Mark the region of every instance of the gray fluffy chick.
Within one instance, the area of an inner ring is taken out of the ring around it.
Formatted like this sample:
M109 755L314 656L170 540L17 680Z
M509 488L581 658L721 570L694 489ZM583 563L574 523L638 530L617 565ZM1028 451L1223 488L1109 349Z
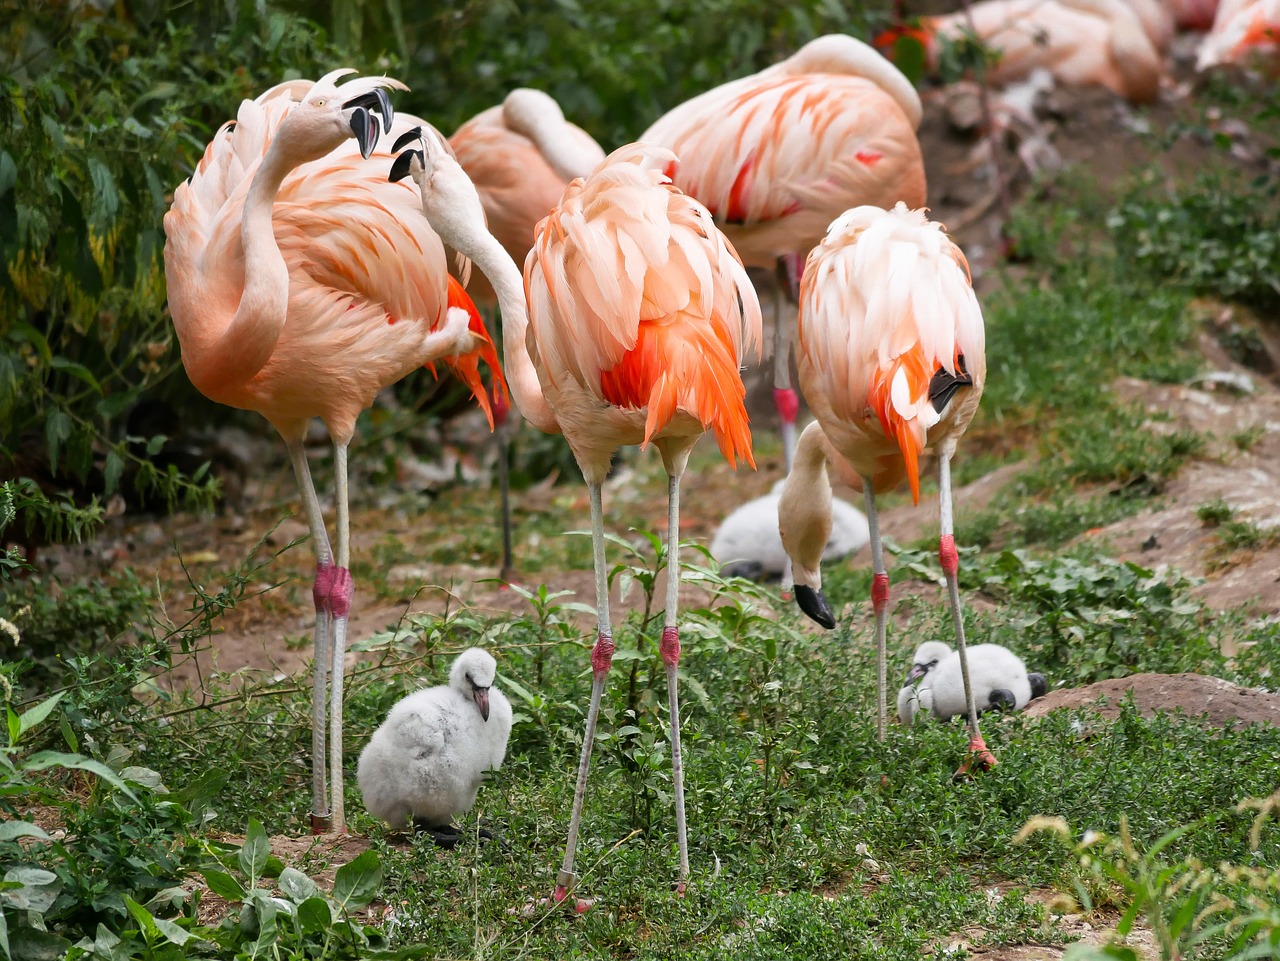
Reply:
M512 709L506 697L493 686L496 674L495 658L481 648L469 648L456 658L450 670L449 683L411 693L396 703L360 755L356 777L368 811L398 829L407 828L411 819L415 827L429 831L441 845L451 847L460 833L449 822L472 807L486 772L501 767L512 725Z
M915 654L907 682L901 689L898 698L898 716L903 723L910 724L920 716L931 714L942 720L967 713L959 655L943 642L929 641L920 645ZM1032 698L1045 695L1047 686L1042 674L1028 673L1022 659L1006 648L995 644L979 644L966 647L976 708L980 712L993 709L1022 710Z

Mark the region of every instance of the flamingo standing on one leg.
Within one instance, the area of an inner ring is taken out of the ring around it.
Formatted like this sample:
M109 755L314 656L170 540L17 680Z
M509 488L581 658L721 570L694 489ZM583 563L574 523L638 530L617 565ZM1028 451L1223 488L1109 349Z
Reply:
M918 459L927 447L939 455L940 515L940 559L947 582L968 707L971 757L986 768L995 764L981 737L969 679L953 531L950 464L957 442L977 409L985 378L984 325L963 254L924 213L899 204L891 212L865 205L842 214L808 258L801 290L798 359L801 389L816 417L799 439L795 466L784 487L779 506L779 529L794 566L797 602L810 617L829 629L836 623L821 589L820 556L831 526L829 464L863 488L871 537L877 662L877 735L884 740L886 715L886 623L889 592L875 503L875 492L892 489L906 478L917 503L919 498Z
M444 247L421 218L418 191L385 181L388 152L373 153L378 109L386 132L393 132L393 114L384 88L405 89L389 77L336 81L352 70L337 70L316 81L287 81L240 105L236 120L220 127L191 178L177 188L164 222L169 303L186 370L197 389L217 402L263 414L284 438L297 477L318 563L313 591L316 614L313 692L313 830L345 831L342 755L342 685L347 620L354 591L350 570L347 451L359 415L382 389L422 366L442 359L460 374L489 412L477 365L485 359L503 391L495 349L463 287L447 275ZM331 546L302 443L310 419L322 417L334 444L337 510L336 554ZM331 662L329 773L325 768L326 660ZM422 252L408 263L407 249Z
M491 107L464 123L448 140L456 158L478 190L489 229L514 261L522 265L533 244L536 226L558 204L569 181L586 176L606 156L598 143L580 128L568 122L553 97L535 89L518 88L510 92L501 105ZM503 554L500 576L507 580L514 576L508 473L510 437L504 404L496 413L498 421L498 442ZM497 305L492 286L481 271L473 271L467 290L481 307Z
M594 678L565 853L552 900L565 901L574 885L576 844L600 702L613 655L601 492L612 454L622 445L652 443L659 449L669 480L666 614L660 647L668 682L673 780L682 891L689 875L677 681L680 648L677 621L680 480L695 441L710 428L731 465L740 459L754 466L739 366L748 347L760 348L760 308L743 266L705 207L676 189L657 167L674 159L669 150L636 143L617 149L584 180L571 183L560 204L539 227L536 243L525 264L524 278L498 242L484 229L479 200L466 175L427 137L424 153L409 150L398 159L392 177L412 172L421 184L423 208L433 228L489 277L502 308L505 360L515 403L524 416L543 431L563 431L587 482L590 499L599 632L591 656Z
M904 75L871 47L847 35L827 35L809 42L792 56L756 74L723 84L678 106L656 121L639 139L671 148L681 160L667 170L676 186L708 206L746 265L780 272L793 299L805 255L821 240L833 218L851 207L868 203L888 208L900 200L916 208L925 203L925 170L916 131L923 116L919 96ZM779 301L775 317L774 364L775 403L782 426L785 467L791 470L798 400L790 385L790 330Z

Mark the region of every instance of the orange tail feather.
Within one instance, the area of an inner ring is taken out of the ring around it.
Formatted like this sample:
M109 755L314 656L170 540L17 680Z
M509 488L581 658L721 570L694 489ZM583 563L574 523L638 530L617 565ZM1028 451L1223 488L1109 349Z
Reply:
M919 459L923 446L920 434L913 420L903 416L892 404L892 385L900 369L904 371L908 383L910 401L917 402L927 393L932 373L925 366L923 353L918 348L901 355L888 367L877 372L868 394L868 402L877 415L886 436L894 441L901 454L914 503L919 503Z
M491 430L494 426L494 415L489 394L485 389L479 371L479 365L482 360L490 367L493 379L493 394L495 398L501 396L501 405L505 407L509 399L508 389L498 359L495 347L478 309L461 284L454 277L449 276L448 306L465 309L470 316L469 329L482 342L476 349L466 354L444 358L445 362L470 389L485 414Z

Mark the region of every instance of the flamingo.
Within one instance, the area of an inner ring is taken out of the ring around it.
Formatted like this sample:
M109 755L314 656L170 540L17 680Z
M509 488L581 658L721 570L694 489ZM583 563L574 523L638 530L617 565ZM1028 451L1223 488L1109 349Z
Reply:
M918 646L906 682L898 694L897 711L900 722L909 725L931 715L944 721L966 712L967 705L958 656L942 641L927 641ZM1028 672L1022 659L1002 645L984 643L967 648L975 701L985 710L1021 711L1030 701L1047 694L1047 683L1042 673Z
M925 203L925 171L916 131L923 115L919 96L905 76L871 47L847 35L826 35L809 42L790 57L758 73L718 86L674 108L655 122L639 139L669 147L681 159L667 168L676 186L707 205L747 266L781 273L793 295L805 254L821 240L832 220L846 209L865 203L888 207L901 200L915 208ZM785 467L789 472L794 454L798 400L790 383L791 324L782 322L783 309L778 302L774 336L774 400L782 428Z
M240 106L235 120L219 128L190 179L178 187L164 221L169 305L188 377L201 392L216 402L262 414L284 438L299 486L316 558L312 757L312 830L345 833L342 751L342 688L347 622L354 591L350 568L347 452L360 414L381 390L419 367L443 360L465 380L489 415L477 364L484 359L504 392L495 351L475 306L459 283L447 275L444 246L422 221L417 190L385 182L389 153L375 153L377 110L386 133L415 121L393 115L386 89L406 89L391 77L337 80L355 71L341 68L313 82L300 80L282 83ZM337 506L336 554L332 548L302 442L312 417L321 417L334 444ZM331 660L329 768L325 768L326 660ZM409 263L406 250L422 254Z
M569 181L587 175L606 156L598 143L580 128L568 122L556 101L543 91L519 87L508 94L502 104L483 111L460 126L449 139L454 155L479 192L489 229L514 261L522 264L533 244L536 225L557 205ZM503 553L500 576L507 580L514 576L508 473L510 437L506 424L507 408L502 404L496 412L499 425L499 473ZM482 272L474 271L468 284L468 292L480 307L496 306L494 290Z
M540 225L521 280L520 271L484 225L480 202L466 174L426 135L421 149L400 154L390 176L412 175L420 184L423 210L433 229L484 272L495 289L503 318L504 356L513 399L521 414L538 429L565 434L589 491L598 625L592 656L593 683L563 862L550 903L565 903L576 883L575 854L599 706L614 652L604 542L602 488L613 453L622 445L656 446L668 475L666 611L660 646L668 683L672 772L680 868L678 890L683 892L689 873L678 694L679 491L691 449L703 432L714 430L722 454L735 467L739 459L754 468L740 365L747 349L761 350L761 319L758 301L740 260L703 205L679 191L658 168L675 160L669 149L633 143L616 149L585 179L571 182L560 203ZM582 912L591 902L575 897L569 903Z
M1257 68L1271 78L1280 78L1280 0L1222 0L1209 31L1201 41L1197 59L1197 70L1204 71L1225 63L1236 63Z
M1169 9L1153 0L983 0L962 11L921 19L920 28L893 28L876 37L875 44L889 52L901 35L912 36L924 46L929 68L937 70L940 37L953 42L974 34L984 46L1000 53L999 61L988 69L987 79L998 86L1027 78L1036 68L1047 68L1059 82L1069 85L1099 84L1138 104L1155 100L1163 74L1162 51L1167 48L1175 26Z
M929 447L938 453L940 497L940 560L946 579L968 707L970 751L960 774L975 760L984 768L996 764L981 737L968 672L953 530L950 463L958 441L977 409L985 378L984 324L963 253L925 213L899 204L890 212L869 205L852 209L834 221L822 243L808 256L800 296L798 366L801 389L816 418L800 436L794 465L779 502L779 529L794 569L796 601L804 612L827 629L836 622L821 588L820 556L831 526L829 466L864 493L872 553L877 671L877 737L884 740L886 719L886 623L889 593L874 495L908 480L914 501L919 502L918 458Z

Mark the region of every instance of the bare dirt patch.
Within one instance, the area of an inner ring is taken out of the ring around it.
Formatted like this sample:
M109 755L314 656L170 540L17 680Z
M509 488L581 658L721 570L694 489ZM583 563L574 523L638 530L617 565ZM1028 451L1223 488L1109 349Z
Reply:
M1218 678L1188 673L1172 675L1145 673L1095 683L1077 688L1055 690L1032 702L1024 712L1028 717L1040 717L1058 709L1090 708L1108 719L1119 716L1122 704L1131 697L1134 706L1146 718L1158 712L1180 712L1214 726L1265 724L1280 727L1280 695L1237 685Z

